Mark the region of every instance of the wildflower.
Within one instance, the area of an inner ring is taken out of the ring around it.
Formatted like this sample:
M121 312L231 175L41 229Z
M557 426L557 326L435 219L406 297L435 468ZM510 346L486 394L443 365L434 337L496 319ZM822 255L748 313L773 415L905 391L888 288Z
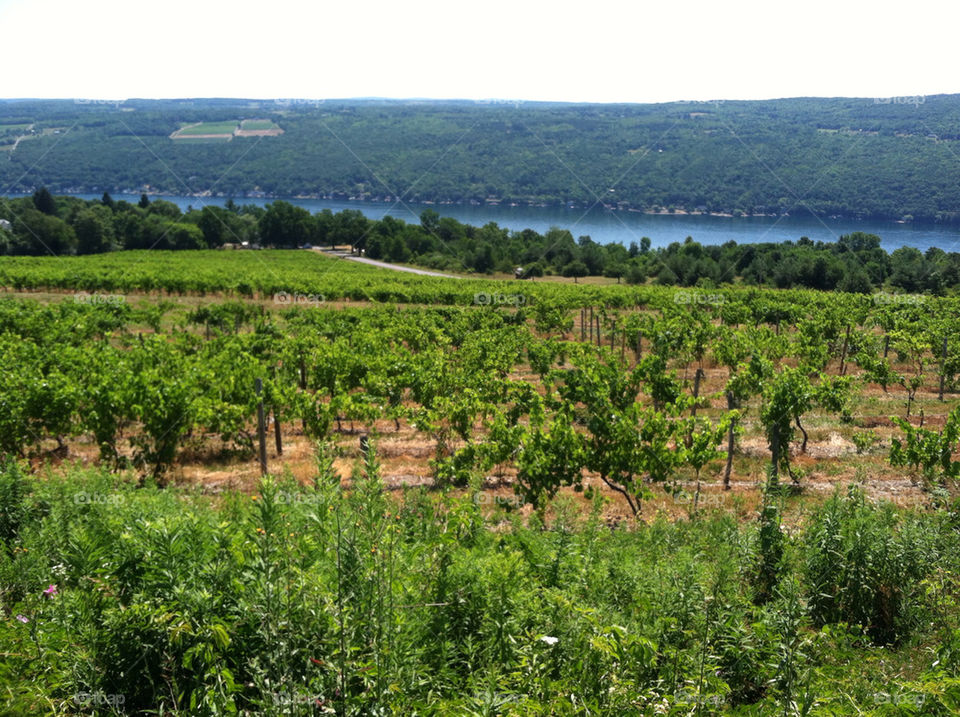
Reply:
M58 594L58 590L56 584L52 584L47 587L43 592L43 594L51 597Z
M256 501L258 498L258 496L256 495L254 495L250 498L254 501Z
M29 619L25 616L21 614L16 615L16 619L22 623L26 624L29 623Z
M549 645L553 645L558 642L558 638L551 636L542 636L539 640Z

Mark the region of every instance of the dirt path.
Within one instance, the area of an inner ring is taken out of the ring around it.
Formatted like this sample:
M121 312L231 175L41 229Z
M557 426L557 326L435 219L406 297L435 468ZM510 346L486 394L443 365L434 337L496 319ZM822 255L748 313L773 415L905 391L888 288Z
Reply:
M402 266L358 256L352 255L348 252L340 250L335 251L319 249L314 250L332 257L346 259L378 267L425 276L459 279L463 277L432 271Z
M10 148L11 155L15 152L19 144L22 140L31 138L35 135L22 134L16 138L14 143L11 149ZM34 125L32 124L26 128L25 132L28 132L33 129Z

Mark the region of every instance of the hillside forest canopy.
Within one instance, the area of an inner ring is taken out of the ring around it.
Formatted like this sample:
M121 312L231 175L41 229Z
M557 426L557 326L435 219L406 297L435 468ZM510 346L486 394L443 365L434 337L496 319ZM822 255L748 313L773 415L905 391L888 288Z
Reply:
M152 191L170 194L285 197L300 196L439 203L489 203L577 207L604 206L641 211L693 211L750 215L810 214L854 218L956 223L960 206L960 186L957 182L960 94L908 98L798 98L777 100L650 104L483 103L460 101L344 101L306 102L237 99L98 102L17 100L0 101L0 183L8 192L29 193L44 185L57 192L83 193ZM186 126L239 127L244 120L277 126L280 135L174 138Z

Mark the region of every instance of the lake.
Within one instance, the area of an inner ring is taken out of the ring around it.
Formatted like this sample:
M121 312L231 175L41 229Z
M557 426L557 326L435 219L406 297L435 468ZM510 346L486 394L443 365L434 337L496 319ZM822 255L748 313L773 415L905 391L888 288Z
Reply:
M496 206L402 204L316 199L286 199L291 203L311 211L355 209L372 219L379 219L388 214L409 222L419 222L419 214L425 209L433 209L442 216L449 216L465 223L481 226L489 222L517 231L530 228L542 233L554 226L569 229L575 237L587 235L599 243L619 242L627 246L645 236L650 238L653 247L666 246L673 242L681 242L688 236L705 245L721 244L730 240L740 243L779 242L807 237L815 241L836 241L839 236L857 231L876 234L882 238L882 246L889 252L904 245L924 250L936 246L946 251L960 251L960 228L935 225L918 225L893 222L846 220L818 218L808 213L804 216L735 218L698 215L653 215L596 208L588 212L574 209ZM173 202L185 210L190 206L197 208L207 205L223 206L228 199L215 197L164 196L160 198ZM273 199L234 199L239 204L265 205ZM140 196L116 194L113 199L137 202ZM101 195L77 194L84 199L99 199Z

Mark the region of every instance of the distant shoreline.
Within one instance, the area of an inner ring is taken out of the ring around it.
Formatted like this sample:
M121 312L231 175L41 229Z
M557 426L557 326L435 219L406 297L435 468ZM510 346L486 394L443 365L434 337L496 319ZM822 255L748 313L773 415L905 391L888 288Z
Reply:
M406 202L426 206L505 207L562 209L586 211L598 207L613 212L622 212L655 216L698 216L734 219L791 217L789 213L780 214L773 212L735 213L731 211L710 211L677 207L673 209L663 208L636 208L622 203L617 205L598 202L591 205L572 202L505 202L492 198L485 201L473 200L467 201L401 200ZM173 193L148 189L115 189L111 190L76 188L68 189L56 188L50 189L56 194L78 195L83 194L89 195L107 192L112 194L133 195L145 194L149 197L212 198L220 200L232 199L238 203L248 199L278 201L302 200L317 201L363 202L374 204L400 204L401 199L390 196L376 196L362 197L347 195L342 193L281 195L254 191L241 194L215 193ZM878 221L921 226L940 225L950 226L958 222L953 222L897 217L874 217L858 215L832 214L825 217L832 220L853 221ZM6 196L29 196L29 192L7 194Z

